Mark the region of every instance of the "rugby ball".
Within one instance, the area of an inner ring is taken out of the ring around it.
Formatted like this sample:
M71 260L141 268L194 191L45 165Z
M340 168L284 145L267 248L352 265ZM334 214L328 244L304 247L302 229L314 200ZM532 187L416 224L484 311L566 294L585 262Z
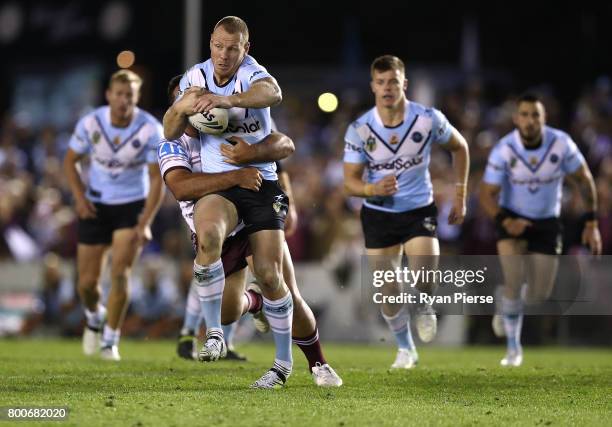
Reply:
M188 120L191 125L199 131L207 134L218 135L223 133L226 129L228 125L228 109L214 108L205 113L197 113L188 117Z

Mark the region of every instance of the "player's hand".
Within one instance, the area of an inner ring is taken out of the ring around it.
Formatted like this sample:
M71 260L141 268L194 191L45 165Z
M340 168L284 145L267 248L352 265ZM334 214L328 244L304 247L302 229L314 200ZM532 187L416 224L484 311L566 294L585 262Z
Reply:
M197 103L200 99L203 96L207 93L210 93L205 89L200 87L192 86L186 90L183 96L175 105L176 110L186 116L191 116L197 112L195 108Z
M93 203L89 200L83 195L76 198L76 210L77 214L80 219L92 219L97 217L97 211Z
M398 191L398 187L397 180L395 175L388 175L374 184L374 196L389 196L394 194Z
M241 165L251 163L253 158L253 154L255 150L253 146L241 138L234 136L227 139L235 144L222 144L220 148L221 154L225 157L224 162L234 165Z
M448 217L448 225L461 225L464 221L466 213L466 205L464 197L455 197L454 202Z
M194 107L195 112L204 113L209 111L213 108L221 108L228 109L233 107L228 96L224 96L218 95L211 93L206 93L198 97Z
M285 228L284 232L286 237L293 235L297 229L298 223L298 217L297 212L294 206L290 204L287 215L285 219Z
M233 171L236 177L236 185L242 188L258 192L262 183L262 176L258 169L249 167L248 168L244 168Z
M503 221L502 225L508 234L515 237L519 236L524 233L526 228L533 225L532 222L523 218L507 218Z
M593 255L601 255L602 251L602 245L601 236L596 222L589 221L586 224L582 233L582 244L589 247Z

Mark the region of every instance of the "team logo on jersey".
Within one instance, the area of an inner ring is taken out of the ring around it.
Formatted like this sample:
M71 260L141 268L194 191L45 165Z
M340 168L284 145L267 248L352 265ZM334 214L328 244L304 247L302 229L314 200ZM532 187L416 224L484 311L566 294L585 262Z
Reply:
M510 164L510 168L514 168L516 166L517 160L514 156L512 159L511 157Z
M136 139L132 142L132 146L137 149L138 148L141 146L141 142L137 139Z
M92 136L92 140L93 144L97 144L100 140L100 136L101 136L99 132L97 131L95 131Z
M553 163L557 163L559 159L559 158L557 154L552 154L550 157L550 161Z
M114 139L113 137L113 141L112 141L114 145L119 145L120 143L120 139L117 135Z
M533 156L531 158L530 156L529 162L531 165L531 166L535 167L537 165L538 161L537 157Z
M414 132L411 137L412 140L416 143L420 143L423 139L423 135L419 132Z
M435 217L426 217L425 219L424 217L422 224L424 228L428 231L433 233L436 229L437 225L437 221Z
M366 151L372 152L373 151L376 149L376 140L373 136L369 136L366 141L365 143L365 147Z
M395 134L393 134L390 139L390 144L394 145L398 143L399 141L399 137Z
M272 205L273 209L278 215L282 210L285 215L288 209L288 206L284 201L285 196L281 194L274 197L275 200Z

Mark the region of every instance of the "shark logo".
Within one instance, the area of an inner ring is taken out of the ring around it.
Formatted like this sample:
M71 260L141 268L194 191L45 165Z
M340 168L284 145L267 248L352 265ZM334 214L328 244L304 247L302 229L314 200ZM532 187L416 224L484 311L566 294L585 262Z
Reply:
M281 194L274 197L274 201L272 205L273 208L276 213L276 214L280 214L282 210L285 216L288 209L288 205L284 202L285 198L285 196Z

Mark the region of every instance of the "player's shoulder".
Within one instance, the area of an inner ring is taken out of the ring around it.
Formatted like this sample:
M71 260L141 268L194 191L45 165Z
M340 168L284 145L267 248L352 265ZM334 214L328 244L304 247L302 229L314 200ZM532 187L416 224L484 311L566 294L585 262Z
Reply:
M426 117L433 118L442 114L440 110L432 106L428 106L411 100L408 104L407 114L410 112L417 115Z
M566 145L570 145L574 143L572 137L566 132L560 129L554 128L549 126L545 126L544 130L546 139L550 140L554 140L558 143L561 143Z
M187 78L191 78L195 75L200 75L202 72L202 70L206 71L209 67L210 62L211 64L211 59L196 64L190 67L184 74Z
M154 127L158 127L161 125L158 119L150 113L144 110L139 108L140 109L136 110L137 118L141 123L143 123L154 126Z
M370 125L371 126L376 123L375 108L377 107L373 107L359 115L354 121L350 123L350 126L357 128Z
M499 155L502 155L512 150L512 147L516 138L516 130L514 130L502 136L493 146L491 152L492 154L495 153Z
M247 80L249 82L253 80L257 75L267 73L266 68L261 65L250 55L246 55L241 64L239 68L237 73L239 78Z

